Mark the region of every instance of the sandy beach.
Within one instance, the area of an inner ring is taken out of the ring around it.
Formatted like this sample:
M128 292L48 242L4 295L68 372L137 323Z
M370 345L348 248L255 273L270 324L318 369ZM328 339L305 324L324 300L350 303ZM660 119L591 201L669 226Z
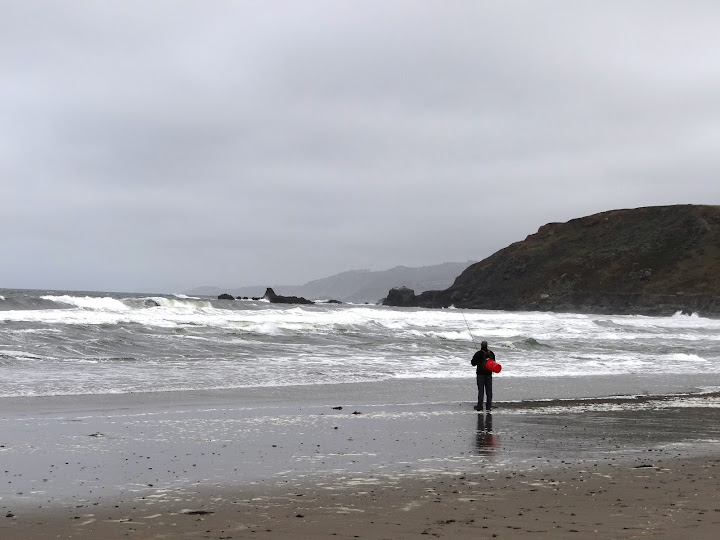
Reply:
M0 404L2 477L0 535L6 538L413 538L423 535L451 538L586 538L715 538L720 519L720 505L717 473L720 466L720 397L714 394L672 395L544 401L501 401L492 416L474 412L471 402L447 402L448 389L431 381L319 389L287 388L269 392L214 392L9 399ZM389 397L406 396L402 403Z
M178 494L158 500L143 498L111 504L82 504L60 509L34 510L6 518L1 530L3 538L275 538L418 538L424 536L448 538L689 538L704 539L716 538L720 517L718 481L719 459L661 459L637 464L605 464L586 467L569 466L529 472L500 474L449 474L430 479L385 480L370 478L337 485L295 483L287 489L250 487L230 490L217 489Z

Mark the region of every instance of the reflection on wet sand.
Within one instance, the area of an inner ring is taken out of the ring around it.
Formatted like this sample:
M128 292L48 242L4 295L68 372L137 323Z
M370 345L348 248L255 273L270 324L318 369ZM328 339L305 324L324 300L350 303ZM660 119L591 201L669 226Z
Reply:
M493 433L493 419L492 414L488 413L484 415L480 412L477 416L477 424L475 442L475 450L477 454L490 457L496 456L500 447L500 441L499 436Z

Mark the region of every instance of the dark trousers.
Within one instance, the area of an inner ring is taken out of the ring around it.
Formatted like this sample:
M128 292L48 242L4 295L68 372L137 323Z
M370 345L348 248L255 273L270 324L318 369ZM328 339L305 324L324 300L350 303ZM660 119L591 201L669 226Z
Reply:
M482 407L483 401L483 394L485 393L487 397L486 408L488 410L490 410L492 406L492 375L477 374L478 398L478 407Z

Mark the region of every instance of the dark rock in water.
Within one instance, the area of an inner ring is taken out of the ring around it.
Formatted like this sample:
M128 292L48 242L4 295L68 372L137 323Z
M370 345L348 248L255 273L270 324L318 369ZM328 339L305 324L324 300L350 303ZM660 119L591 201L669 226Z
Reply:
M302 297L292 296L285 296L277 295L272 288L267 288L265 294L263 298L268 300L272 303L293 304L313 304L315 303Z
M219 300L235 300L235 299L232 295L225 293L221 294L218 297Z
M382 300L382 305L400 307L414 307L418 306L418 301L416 296L414 290L402 285L401 287L395 287L390 290L387 297Z
M334 304L343 304L343 302L333 299L331 299L321 303Z
M539 228L538 232L497 252L489 257L468 267L447 290L422 292L416 299L421 307L448 307L488 309L620 314L671 315L678 312L717 316L720 312L720 206L698 205L674 205L609 211L560 223L550 223Z

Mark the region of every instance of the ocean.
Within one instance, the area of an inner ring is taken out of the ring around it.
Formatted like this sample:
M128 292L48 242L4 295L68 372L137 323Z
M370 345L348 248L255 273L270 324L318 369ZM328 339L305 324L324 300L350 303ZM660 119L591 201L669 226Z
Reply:
M517 400L649 393L716 392L720 387L720 320L694 315L662 317L446 309L438 310L347 304L282 305L259 301L171 295L0 289L0 398L171 392L238 389L271 390L291 386L332 386L353 383L412 380L450 384L474 384L474 371L468 361L481 340L487 340L504 370L497 376L513 391L504 396ZM546 382L541 389L535 382L541 375Z
M504 469L517 470L615 459L648 464L647 457L664 458L717 454L720 437L720 320L679 314L668 317L622 316L445 309L435 310L345 304L281 305L258 301L229 301L189 296L0 289L0 453L4 462L0 502L7 507L65 504L84 505L101 498L128 497L137 502L185 496L222 485L232 490L310 482L345 490L373 478L427 477ZM470 357L484 338L504 368L494 379L494 414L476 414L477 389Z

